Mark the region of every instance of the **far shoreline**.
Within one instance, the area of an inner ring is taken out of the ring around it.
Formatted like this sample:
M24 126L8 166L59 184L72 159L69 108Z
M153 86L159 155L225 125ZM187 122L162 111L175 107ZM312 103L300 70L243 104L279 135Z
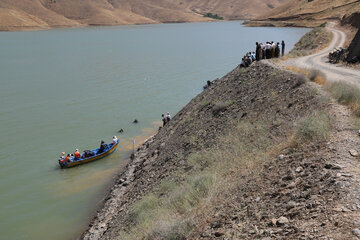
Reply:
M307 26L293 22L290 26L284 22L274 21L259 21L247 19L236 19L218 20L209 18L202 21L170 21L155 23L146 23L124 24L93 24L73 26L51 26L47 27L35 26L0 26L0 32L29 32L42 31L64 29L82 29L86 28L107 27L134 26L160 25L163 24L177 24L196 23L219 22L227 22L242 21L242 25L248 27L279 27L302 28L313 28L313 26Z

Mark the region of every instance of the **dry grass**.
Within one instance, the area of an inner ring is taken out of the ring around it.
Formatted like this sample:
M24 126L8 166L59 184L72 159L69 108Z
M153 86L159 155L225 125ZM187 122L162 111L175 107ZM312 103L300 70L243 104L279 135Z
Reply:
M326 85L326 89L330 92L337 101L339 103L348 106L352 111L355 116L360 117L360 89L355 85L343 82L334 82Z
M295 66L287 66L284 68L292 72L297 73L301 75L306 76L309 80L318 84L319 85L324 85L328 82L327 81L325 74L319 70L315 69L309 69L299 68Z
M298 125L296 131L295 140L297 144L301 144L314 141L321 141L326 140L330 131L331 127L331 119L329 115L323 112L316 112L302 120Z
M314 82L320 85L324 85L326 82L326 78L325 74L321 71L316 69L311 69L309 70L308 71L308 75L307 75L310 81Z
M306 76L310 73L309 72L308 70L303 68L299 68L295 66L285 66L285 69L295 73L302 74Z
M241 175L253 171L271 155L278 154L278 145L283 144L271 138L270 127L267 123L251 123L246 120L237 124L228 135L220 138L218 145L209 150L204 150L190 155L187 159L188 164L192 169L188 174L183 171L176 172L171 180L166 178L155 192L146 195L132 207L132 218L134 225L127 233L123 232L120 234L119 239L185 239L187 235L193 228L196 224L196 216L202 215L200 219L204 218L214 205L213 203L217 201L221 201L222 193L229 192L241 181ZM244 141L244 139L250 139L257 135L256 141Z

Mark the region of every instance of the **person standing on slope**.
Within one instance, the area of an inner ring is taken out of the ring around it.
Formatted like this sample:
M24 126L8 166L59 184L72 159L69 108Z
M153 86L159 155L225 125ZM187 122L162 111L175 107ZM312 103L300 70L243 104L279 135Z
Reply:
M256 44L256 51L255 58L256 56L256 61L259 61L260 59L260 55L261 47L259 43L257 41Z
M281 52L282 56L284 56L285 48L285 43L283 39L281 43L282 51Z

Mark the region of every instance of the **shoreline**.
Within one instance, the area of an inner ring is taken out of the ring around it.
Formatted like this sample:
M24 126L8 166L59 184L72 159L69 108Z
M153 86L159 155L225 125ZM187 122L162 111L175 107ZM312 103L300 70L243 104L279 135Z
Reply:
M262 20L256 21L258 20L242 19L232 19L220 20L208 18L203 21L168 21L155 23L151 22L147 23L122 24L86 24L74 26L61 26L63 25L55 26L49 26L45 27L37 26L0 26L0 32L19 32L42 31L50 30L67 29L81 29L86 28L109 27L132 26L162 25L160 24L174 24L195 23L218 22L225 22L242 21L242 25L249 27L283 27L306 28L312 28L316 26L314 25L300 24L296 21L290 22L282 21L266 20Z
M96 239L103 233L107 230L105 222L109 222L116 214L115 210L118 206L116 200L120 198L119 196L131 185L131 181L134 176L136 167L140 165L141 161L141 156L146 156L148 153L148 145L154 141L156 137L157 133L155 135L151 136L143 143L137 147L135 151L135 155L133 159L131 159L131 155L124 160L127 162L123 169L119 172L115 174L110 182L107 186L107 189L101 201L93 212L92 216L89 222L88 226L77 239ZM93 227L97 224L100 227Z
M101 202L93 212L94 213L90 219L88 226L77 239L100 239L103 234L110 228L109 224L117 215L123 211L122 205L120 206L122 196L126 193L127 189L131 189L132 180L137 178L136 173L139 168L145 166L146 156L153 156L154 152L149 152L149 145L157 140L157 136L159 135L161 128L155 132L155 134L151 136L135 149L135 155L131 159L131 155L126 159L127 163L122 170L114 175L112 180L108 186L108 189L106 190ZM174 117L179 114L180 115L184 108L196 98L200 96L205 91L202 91L186 104ZM222 78L227 77L226 73ZM155 155L157 154L155 150Z
M154 22L144 23L122 24L82 24L70 26L65 26L61 25L55 26L43 26L45 27L39 26L0 26L0 32L17 32L38 31L54 30L59 29L79 29L83 28L104 27L108 27L129 26L140 26L153 25L168 24L189 23L215 22L236 21L246 21L245 19L223 20L219 20L208 18L206 19L205 17L204 21L176 21Z
M128 146L129 144L119 146L122 150L126 151L126 155L123 159L122 167L114 173L111 177L104 185L103 190L100 194L101 198L96 204L94 208L89 212L89 216L88 223L86 228L81 229L81 235L74 236L75 239L83 239L83 235L89 230L96 220L99 213L104 211L106 201L110 199L112 193L116 188L120 179L124 179L128 176L127 174L129 169L133 163L134 159L131 159L132 151ZM152 123L153 128L146 128L142 129L143 134L135 136L131 138L126 139L127 142L133 139L137 139L135 146L135 153L137 153L139 148L143 147L147 142L154 138L158 131L157 123L156 121ZM147 133L153 132L149 135L146 135L146 131Z
M127 164L122 171L115 175L112 182L112 186L110 185L106 195L103 197L103 201L96 210L94 215L90 220L88 227L77 239L98 239L102 237L104 233L113 227L112 224L114 219L121 214L128 214L126 207L136 201L139 197L139 196L129 199L125 196L126 192L132 188L135 180L141 177L141 171L137 172L138 170L147 166L148 157L160 154L158 150L151 152L151 143L155 143L155 145L161 145L157 149L165 143L161 143L158 138L158 134L161 137L162 132L161 129L149 138L142 144L136 148L134 159L127 159ZM196 96L177 113L174 117L182 115L184 110L194 99L198 98L205 92L203 91ZM172 126L168 129L163 129L171 135L173 134Z

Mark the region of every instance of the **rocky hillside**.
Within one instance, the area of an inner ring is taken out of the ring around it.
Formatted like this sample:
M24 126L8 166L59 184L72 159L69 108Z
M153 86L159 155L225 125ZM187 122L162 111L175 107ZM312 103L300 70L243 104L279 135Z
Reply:
M29 29L63 27L71 27L95 25L147 24L152 23L179 22L186 22L209 21L209 18L204 18L203 14L209 13L217 14L227 19L249 19L262 14L288 0L241 0L237 1L229 0L125 0L84 0L80 1L70 0L22 0L18 1L8 0L0 0L0 30L20 30Z
M257 24L266 23L275 25L290 26L307 26L311 27L318 26L327 21L332 20L341 20L345 15L345 17L355 12L360 12L360 0L330 0L332 1L324 0L291 0L257 18L258 21L261 21ZM267 22L272 20L272 23Z
M347 201L349 190L343 186L350 175L340 171L343 167L335 162L338 155L337 148L327 143L334 130L334 118L329 113L329 99L321 94L317 88L306 82L305 77L284 71L265 63L257 63L247 69L237 68L213 84L195 98L153 137L137 150L135 157L124 171L115 179L115 184L104 202L104 207L97 214L81 238L86 239L281 239L350 239L354 237L352 230L355 224L349 209L358 209L357 201L351 202Z

